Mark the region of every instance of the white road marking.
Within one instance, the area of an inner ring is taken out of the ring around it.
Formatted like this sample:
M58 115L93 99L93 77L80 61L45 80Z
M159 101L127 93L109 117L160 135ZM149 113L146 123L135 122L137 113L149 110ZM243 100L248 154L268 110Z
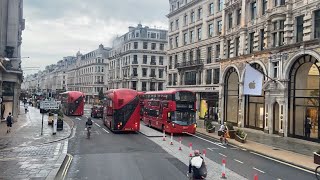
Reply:
M237 162L238 162L242 164L243 164L243 162L239 160L235 159L233 160Z
M101 128L106 132L108 133L110 132L105 129L106 128Z
M208 142L212 144L214 144L220 147L225 148L227 147L221 145L221 143L216 143L203 138L189 133L185 133L187 134L195 137Z
M77 117L76 120L80 120L82 119Z
M263 157L267 159L272 160L279 163L295 168L309 173L314 174L315 174L315 172L299 167L285 162L278 160L264 155L258 154L260 153L251 152L250 153Z
M264 174L265 172L261 170L254 167L253 168L253 169L258 171Z
M224 157L228 157L227 156L221 153L218 154L222 156Z
M95 123L95 125L98 125L96 126L101 127L99 124Z
M207 148L208 150L213 151L219 148Z

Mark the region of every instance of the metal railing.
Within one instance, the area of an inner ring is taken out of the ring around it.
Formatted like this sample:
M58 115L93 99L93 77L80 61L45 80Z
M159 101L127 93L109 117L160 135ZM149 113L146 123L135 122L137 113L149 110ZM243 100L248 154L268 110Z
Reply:
M204 65L203 60L194 60L192 61L187 61L179 63L177 63L176 67L178 68L182 68L196 66L202 66Z

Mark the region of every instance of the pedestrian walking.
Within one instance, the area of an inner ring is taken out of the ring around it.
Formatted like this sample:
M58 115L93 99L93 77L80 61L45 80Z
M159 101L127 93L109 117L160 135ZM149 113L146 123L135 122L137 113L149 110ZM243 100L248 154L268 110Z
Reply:
M28 111L28 105L27 103L24 105L25 111L26 114Z
M7 133L11 132L11 129L13 122L12 116L10 111L9 114L6 119L7 127Z
M305 121L305 136L308 140L310 138L311 130L312 126L311 123L310 118L307 117Z

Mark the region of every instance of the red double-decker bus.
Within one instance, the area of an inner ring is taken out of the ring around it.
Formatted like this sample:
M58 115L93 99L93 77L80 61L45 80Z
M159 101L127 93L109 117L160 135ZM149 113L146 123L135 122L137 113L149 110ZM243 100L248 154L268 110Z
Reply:
M146 92L144 96L144 108L143 119L144 123L148 125L159 129L164 130L169 133L188 133L195 134L196 130L196 97L194 93L190 91L182 90L167 90L169 91L150 92Z
M61 97L61 101L62 109L65 115L70 116L70 115L77 116L82 116L84 113L84 105L85 95L83 92L77 91L66 91L68 92L60 93Z
M110 130L115 131L140 131L140 101L138 92L134 90L130 89L115 89L113 90L109 90L106 94L106 98L104 102L104 113L103 117L104 123Z

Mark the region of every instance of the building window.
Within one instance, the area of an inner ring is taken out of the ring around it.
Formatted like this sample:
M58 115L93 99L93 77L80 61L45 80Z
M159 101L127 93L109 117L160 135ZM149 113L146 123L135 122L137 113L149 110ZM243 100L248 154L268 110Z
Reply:
M138 60L137 55L132 56L134 57L132 64L138 64Z
M241 9L238 9L237 12L237 25L240 25L241 19L241 12L242 14Z
M159 59L159 65L163 65L163 61L164 57L162 56L160 56Z
M206 72L206 84L211 84L212 82L212 69L208 69Z
M314 29L314 37L316 38L320 38L320 10L318 10L314 12L314 20L315 18L314 24L315 28Z
M280 46L282 46L284 42L284 20L281 20L273 22L273 29L272 33L273 43L273 47Z
M257 14L256 7L256 2L254 2L256 1L252 2L250 6L251 6L251 19L254 20L255 19Z
M171 37L169 41L170 49L174 48L173 47L173 39Z
M148 42L143 42L143 49L148 49Z
M176 36L175 39L175 47L179 47L179 36Z
M172 69L172 56L170 56L169 59L169 69Z
M145 77L147 76L147 68L142 68L142 76Z
M254 46L253 48L254 44L254 32L253 32L249 34L249 54L252 53L253 53Z
M185 72L184 83L186 85L196 85L196 78L197 74L196 71L192 71L188 72Z
M202 29L200 28L198 28L198 40L200 41L202 38Z
M212 62L212 47L210 46L211 47L207 47L207 64L213 63Z
M156 65L156 57L155 56L151 56L151 60L150 65Z
M268 1L266 0L262 0L262 15L264 15L266 13L267 9L267 5Z
M143 55L143 64L147 64L147 55Z
M209 4L209 9L210 15L213 15L214 13L214 4L212 3Z
M230 58L230 54L231 46L230 48L231 44L231 40L227 40L227 58Z
M285 4L285 0L274 0L275 7L276 6L286 5Z
M193 61L193 51L191 49L189 52L189 61Z
M164 44L160 44L160 50L164 50Z
M173 22L171 22L170 25L170 30L173 31Z
M179 19L176 19L176 30L180 29L179 28Z
M138 76L137 69L138 68L133 68L133 75L134 77Z
M186 56L186 52L183 52L183 54L182 61L185 62L186 62L187 58Z
M138 49L138 42L134 42L134 49Z
M186 26L188 21L188 17L187 13L184 17L184 26Z
M219 58L220 58L220 44L217 44L216 47L216 56L214 57Z
M194 12L191 12L191 22L192 24L195 20L195 16Z
M193 43L194 43L194 31L190 31L190 42Z
M163 84L164 83L160 82L158 84L158 91L162 91L163 89Z
M169 81L168 85L171 86L172 84L172 74L169 74L168 77L169 78L168 81Z
M187 43L187 38L188 34L186 33L184 33L184 38L183 42L184 40L184 45L188 44Z
M214 69L213 72L213 84L219 84L220 73L220 69Z
M228 28L231 29L232 28L232 24L233 18L232 19L232 14L231 12L228 16Z
M274 78L278 78L278 74L279 66L278 67L279 63L280 62L275 62L271 63L273 64L273 76Z
M177 73L176 73L174 74L173 75L173 85L177 85Z
M178 60L178 55L176 53L174 63L174 68L178 67L177 66Z
M146 82L142 82L142 91L147 91L146 84Z
M213 24L209 24L208 29L209 27L208 34L209 32L209 37L213 37Z
M199 47L196 51L196 57L197 59L196 60L200 61L201 57L201 49Z
M235 40L235 56L239 56L239 52L240 42L240 37L236 37Z
M218 21L217 25L218 23L218 34L220 35L222 31L222 21L220 21L222 20Z
M219 4L218 2L219 6L219 7L218 11L222 11L223 7L223 0L219 0Z
M164 70L163 69L159 69L159 78L163 78L163 74Z
M151 45L151 49L154 50L156 49L156 43L152 43Z
M199 8L198 11L198 18L199 20L202 19L202 8Z
M264 29L261 29L260 32L260 50L264 50L264 33L265 35Z
M155 70L156 69L151 69L151 72L150 77L156 77Z

